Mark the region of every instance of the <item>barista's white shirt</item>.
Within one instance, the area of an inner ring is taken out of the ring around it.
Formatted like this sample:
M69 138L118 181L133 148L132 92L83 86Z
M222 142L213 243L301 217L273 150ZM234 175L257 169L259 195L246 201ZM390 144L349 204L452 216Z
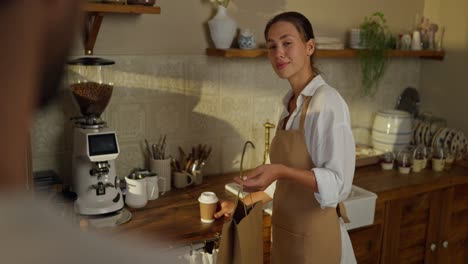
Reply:
M305 135L305 140L309 154L316 168L312 169L315 174L319 193L315 193L315 197L322 208L329 207L335 208L337 204L347 198L351 190L355 167L355 144L351 129L349 111L346 103L336 90L330 86L318 75L305 87L296 102L297 107L287 122L285 130L298 129L300 124L300 114L305 96L313 96L309 104L304 125ZM349 236L342 220L340 220L342 243L342 256L341 263L356 263L354 254ZM291 89L283 99L283 107L280 120L289 115L287 107L289 101L293 94ZM273 198L276 181L264 191Z

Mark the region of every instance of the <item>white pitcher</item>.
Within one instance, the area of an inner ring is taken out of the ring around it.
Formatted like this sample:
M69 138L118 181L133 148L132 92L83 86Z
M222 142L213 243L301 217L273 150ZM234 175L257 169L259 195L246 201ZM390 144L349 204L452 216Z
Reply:
M145 176L137 173L133 173L125 178L126 183L127 187L127 191L126 195L125 202L129 207L136 208L140 208L144 207L147 203L148 199L147 192L147 181L145 178Z

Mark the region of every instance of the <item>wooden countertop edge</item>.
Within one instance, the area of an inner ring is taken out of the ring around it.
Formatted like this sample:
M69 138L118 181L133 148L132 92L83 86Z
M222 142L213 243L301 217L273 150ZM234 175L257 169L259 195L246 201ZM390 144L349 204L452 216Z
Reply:
M467 167L455 165L451 171L436 173L427 168L425 171L418 173L412 173L405 175L400 174L395 169L389 172L380 170L377 165L373 165L372 168L364 168L356 170L355 177L352 184L378 194L377 202L379 203L397 199L401 199L427 192L429 192L462 184L468 184L468 171ZM400 184L386 188L375 188L375 182L381 181L383 182L390 179ZM369 175L369 173L359 173L364 170L372 171L380 175ZM372 177L376 179L369 179Z

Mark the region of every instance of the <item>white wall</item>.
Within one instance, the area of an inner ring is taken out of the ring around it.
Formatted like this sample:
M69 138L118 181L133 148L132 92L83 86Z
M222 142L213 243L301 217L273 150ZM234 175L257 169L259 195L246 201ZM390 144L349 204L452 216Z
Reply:
M264 145L264 132L263 124L266 120L276 123L280 99L290 87L286 81L278 79L266 58L250 59L230 59L209 57L202 55L158 55L154 56L111 56L116 62L112 75L115 85L113 96L110 103L103 116L110 126L118 132L121 153L117 161L117 170L120 176L126 176L132 168L145 166L141 145L146 137L151 142L155 142L161 134L168 134L169 154L177 155L176 147L181 146L188 151L191 146L201 143L211 145L214 149L207 166L207 173L231 172L238 169L243 142L251 139L257 147L254 152L249 150L245 168L257 165L262 161ZM353 126L367 128L371 127L375 110L393 108L400 93L407 86L417 87L419 82L420 59L392 59L381 83L375 98L361 97L361 90L359 61L355 59L323 59L317 63L325 79L341 93L348 104L350 109ZM70 171L71 143L71 126L70 117L78 114L68 90L63 99L37 116L33 132L33 158L34 170L54 169L64 176Z
M287 82L278 80L266 58L248 59L230 59L204 56L206 48L211 46L207 32L206 22L212 17L214 10L206 0L157 0L162 9L161 15L110 15L105 17L96 45L95 55L116 60L114 75L116 85L111 102L103 117L111 127L117 130L122 152L117 161L118 176L125 176L132 168L145 166L141 145L145 138L154 142L163 132L168 134L170 154L176 155L175 149L180 145L186 148L194 144L207 143L215 148L207 167L207 173L229 172L238 169L242 143L249 138L258 146L248 159L247 167L258 165L263 156L264 129L262 125L267 119L275 123L279 100L289 88ZM423 12L423 0L357 0L353 1L341 0L232 0L228 11L238 22L240 26L254 28L259 40L263 39L263 26L272 15L285 10L297 10L302 12L312 21L317 35L344 38L349 28L357 27L364 17L378 11L383 12L388 19L389 27L396 33L410 28L413 24L415 14ZM420 80L420 59L392 59L374 98L361 97L360 67L358 59L324 59L317 61L325 79L343 95L350 108L353 125L367 129L371 127L375 111L394 107L399 94L408 86L418 88ZM66 91L64 97L50 108L38 114L32 134L34 170L53 169L66 176L70 172L71 128L69 118L77 113L71 102L70 94ZM81 55L83 51L77 47L74 54Z
M468 135L467 103L468 101L468 74L466 66L468 59L468 1L464 0L427 0L424 10L425 15L434 20L437 24L445 26L444 48L446 51L446 56L444 61L423 61L421 71L421 95L424 108L436 115L447 119L449 127L458 128Z

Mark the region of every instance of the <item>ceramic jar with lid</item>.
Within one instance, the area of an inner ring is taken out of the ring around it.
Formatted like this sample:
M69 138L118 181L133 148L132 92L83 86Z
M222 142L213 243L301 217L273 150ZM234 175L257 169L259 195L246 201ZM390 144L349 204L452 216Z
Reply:
M256 43L255 38L252 31L249 29L241 29L240 32L238 39L239 48L242 49L252 49L256 48Z

